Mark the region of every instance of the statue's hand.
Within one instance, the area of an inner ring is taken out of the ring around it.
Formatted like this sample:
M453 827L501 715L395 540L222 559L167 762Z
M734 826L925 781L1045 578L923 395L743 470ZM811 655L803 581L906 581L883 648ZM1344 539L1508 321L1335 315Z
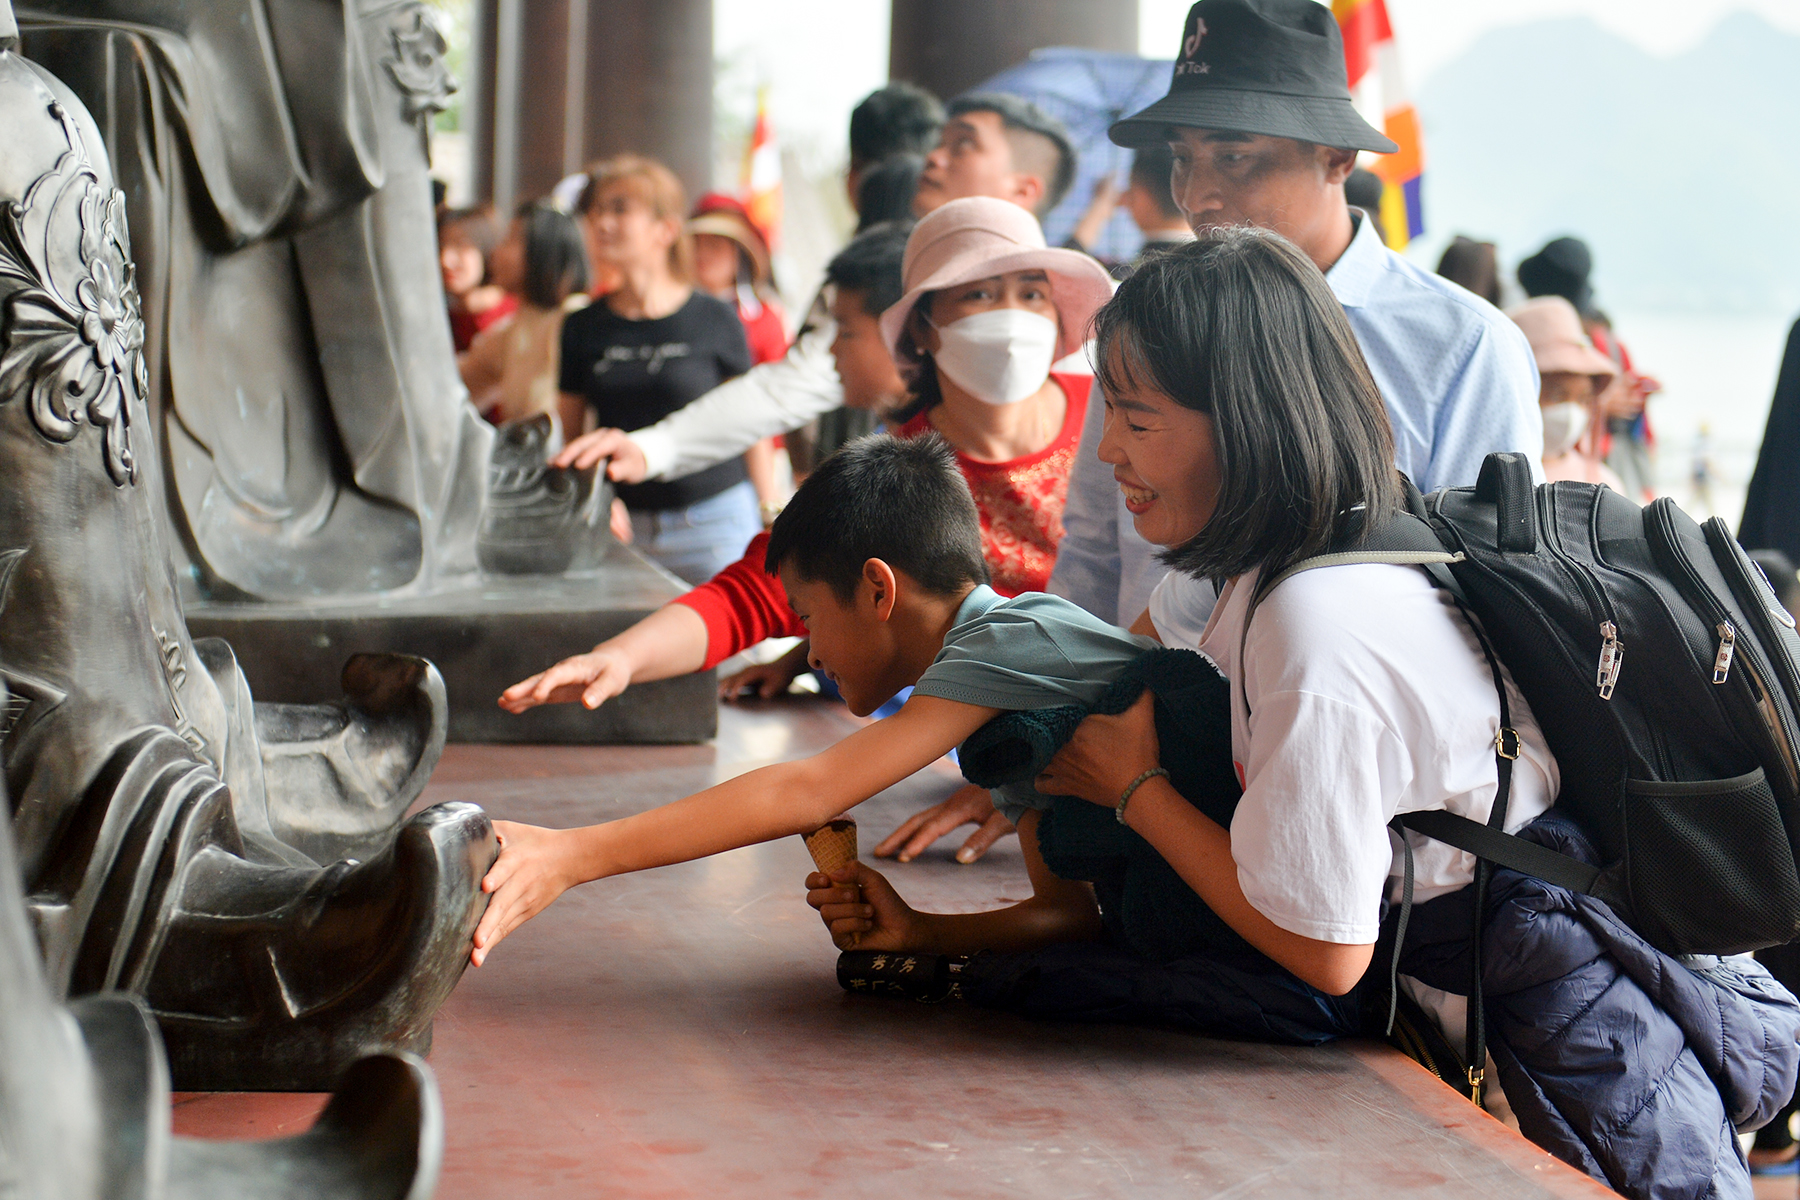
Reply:
M625 431L613 428L601 428L585 434L569 442L553 461L553 466L586 470L604 459L610 460L607 470L608 479L618 483L635 483L643 481L647 474L648 464L643 452Z

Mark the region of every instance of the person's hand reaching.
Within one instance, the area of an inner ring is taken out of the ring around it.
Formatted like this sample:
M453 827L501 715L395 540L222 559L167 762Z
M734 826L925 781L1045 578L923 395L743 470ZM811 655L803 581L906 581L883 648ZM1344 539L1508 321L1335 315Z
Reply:
M648 464L642 451L626 432L615 428L600 428L569 441L552 462L553 466L586 469L608 458L607 477L615 483L641 483L647 475Z
M813 872L806 877L807 902L818 911L837 948L895 951L919 948L922 932L920 914L905 903L882 874L858 861L839 866L829 873Z
M567 832L496 820L494 827L501 853L481 883L482 890L490 894L488 905L474 934L471 962L480 968L496 944L580 881L567 859L568 840Z
M873 852L878 857L894 857L903 863L911 861L938 840L967 823L978 827L955 854L957 861L965 864L977 861L1001 838L1016 831L1011 822L995 809L988 791L971 784L960 788L939 804L915 814L878 845Z
M802 642L772 662L750 666L726 676L719 684L719 699L730 702L742 699L756 699L769 700L785 694L793 682L807 666L808 642Z
M538 705L580 702L590 710L627 689L632 677L632 666L619 652L597 649L565 659L546 670L513 685L504 691L498 701L501 708L518 715Z

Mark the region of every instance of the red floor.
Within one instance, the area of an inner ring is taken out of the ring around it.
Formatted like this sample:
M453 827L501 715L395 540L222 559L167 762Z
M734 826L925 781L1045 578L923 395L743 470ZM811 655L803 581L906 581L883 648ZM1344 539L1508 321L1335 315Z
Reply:
M797 838L678 867L591 885L565 896L466 976L438 1018L433 1062L446 1109L447 1144L439 1195L447 1200L525 1200L538 1197L882 1197L1321 1196L1345 1197L1611 1195L1531 1147L1388 1049L1357 1043L1309 1051L1218 1042L1163 1031L1037 1024L954 1006L935 1008L842 993L832 977L835 952L801 894L809 862ZM817 702L724 713L719 741L706 747L618 748L450 747L425 800L473 799L498 816L561 825L619 816L821 744L853 727L843 710ZM929 909L994 906L1028 889L1015 841L973 866L954 864L947 849L890 873L902 893ZM198 1136L270 1136L304 1129L321 1096L183 1096L176 1130ZM857 810L866 844L953 785L948 773L915 779Z

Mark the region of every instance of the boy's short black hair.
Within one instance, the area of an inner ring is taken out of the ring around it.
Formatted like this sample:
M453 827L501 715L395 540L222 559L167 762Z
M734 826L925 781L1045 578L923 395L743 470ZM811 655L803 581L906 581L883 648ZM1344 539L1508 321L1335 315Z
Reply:
M1130 170L1130 181L1152 198L1163 215L1171 219L1180 219L1184 215L1174 198L1171 185L1173 155L1167 144L1136 149Z
M952 448L935 432L903 440L881 432L847 443L807 477L771 529L764 568L772 575L789 562L803 580L827 583L841 603L853 601L867 560L879 558L932 594L948 596L990 580L982 550L977 510Z
M934 147L945 119L944 107L936 97L913 84L897 81L870 93L852 111L849 128L850 169L857 170L882 161L896 154L908 153L923 156Z
M1007 93L972 93L958 98L949 106L948 115L952 118L973 112L995 113L1007 133L1032 135L1047 142L1054 161L1043 161L1043 156L1019 153L1019 139L1013 139L1018 169L1039 175L1045 187L1045 196L1036 214L1041 219L1059 204L1073 184L1077 166L1077 155L1065 125L1034 102Z
M870 316L878 316L903 296L903 257L913 222L896 220L874 226L857 235L826 266L825 281L841 290L851 290L860 293L862 307Z

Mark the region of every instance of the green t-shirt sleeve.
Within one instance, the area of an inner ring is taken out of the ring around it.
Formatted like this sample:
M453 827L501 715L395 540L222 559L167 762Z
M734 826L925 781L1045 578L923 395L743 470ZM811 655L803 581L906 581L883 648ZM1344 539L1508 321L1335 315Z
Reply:
M1000 606L952 629L938 657L919 679L914 693L1013 712L1091 702L1130 661L1153 643L1097 622L1092 630L1036 611L1031 603Z

